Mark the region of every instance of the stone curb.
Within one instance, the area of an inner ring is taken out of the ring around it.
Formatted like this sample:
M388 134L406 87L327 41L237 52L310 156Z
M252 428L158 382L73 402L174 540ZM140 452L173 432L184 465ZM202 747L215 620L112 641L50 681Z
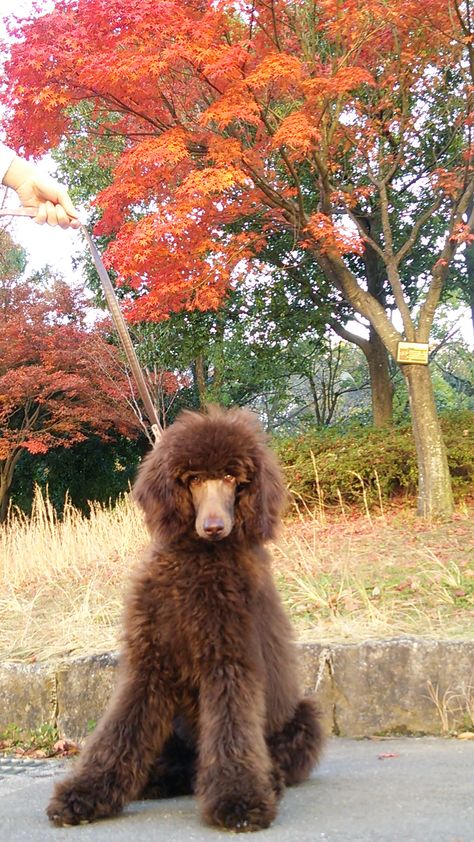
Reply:
M439 734L473 727L474 693L474 641L453 640L443 641L411 637L404 637L350 644L299 643L298 647L305 693L315 693L320 702L327 732L353 738L396 733ZM118 659L113 653L34 665L11 663L0 664L0 733L13 724L25 732L47 724L57 727L61 737L76 740L83 738L103 712L115 681Z

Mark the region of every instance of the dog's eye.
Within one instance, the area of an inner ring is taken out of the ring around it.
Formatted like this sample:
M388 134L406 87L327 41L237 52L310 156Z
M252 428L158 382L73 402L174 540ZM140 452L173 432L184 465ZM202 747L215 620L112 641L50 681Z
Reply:
M188 481L189 485L197 485L202 483L202 479L203 478L198 475L193 475L189 477Z
M226 474L223 479L224 479L224 482L230 484L234 484L236 483L236 479L233 475L229 474Z

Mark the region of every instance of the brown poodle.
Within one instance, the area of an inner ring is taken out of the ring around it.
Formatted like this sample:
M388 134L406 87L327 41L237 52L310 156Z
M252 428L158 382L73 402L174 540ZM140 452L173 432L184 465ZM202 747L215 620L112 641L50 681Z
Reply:
M184 412L163 435L157 447L143 460L134 493L144 512L153 543L134 579L125 614L124 644L119 682L108 708L70 776L57 785L47 815L57 825L76 824L119 813L126 802L141 797L158 797L196 792L206 822L241 832L267 828L277 813L277 802L285 785L305 780L320 755L322 735L314 700L300 697L291 630L271 577L269 557L262 544L275 535L285 494L280 472L256 417L244 410L225 411L213 408L206 414Z

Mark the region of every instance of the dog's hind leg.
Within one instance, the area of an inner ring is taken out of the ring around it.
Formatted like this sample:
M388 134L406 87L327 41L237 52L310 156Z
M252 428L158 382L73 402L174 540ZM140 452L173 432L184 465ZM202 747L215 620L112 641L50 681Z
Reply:
M140 794L140 798L155 799L194 794L195 786L197 755L196 749L185 742L175 731L167 741L162 753L154 762L149 774L147 782Z
M286 785L296 784L306 779L314 766L318 761L322 751L324 740L318 708L313 698L309 697L301 700L297 705L293 717L286 722L282 729L267 738L268 747L272 758L283 774Z

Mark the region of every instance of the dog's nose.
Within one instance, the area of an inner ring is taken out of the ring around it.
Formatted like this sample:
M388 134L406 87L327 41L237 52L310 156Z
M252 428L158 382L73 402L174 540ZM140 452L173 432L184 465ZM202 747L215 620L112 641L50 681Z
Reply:
M221 518L217 517L209 517L204 520L203 527L204 531L210 538L219 537L223 533L225 526L224 522Z

